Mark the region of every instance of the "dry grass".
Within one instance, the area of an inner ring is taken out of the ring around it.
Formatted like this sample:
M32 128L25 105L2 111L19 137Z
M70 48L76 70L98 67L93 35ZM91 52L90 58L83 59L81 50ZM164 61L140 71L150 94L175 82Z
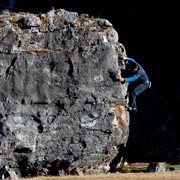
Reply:
M94 175L78 177L79 176L74 176L56 177L40 177L29 179L27 180L180 180L180 171L174 171L174 172L156 173L133 173L121 174L117 174L99 175Z

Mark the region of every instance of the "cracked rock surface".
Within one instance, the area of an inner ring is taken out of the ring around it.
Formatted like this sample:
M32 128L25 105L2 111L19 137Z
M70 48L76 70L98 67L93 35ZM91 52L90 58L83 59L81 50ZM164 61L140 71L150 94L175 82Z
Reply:
M126 54L124 46L118 42L118 34L113 28L112 24L107 20L97 18L91 18L86 14L79 15L74 12L69 12L61 9L51 11L44 14L16 13L5 13L0 16L0 167L6 166L14 171L18 176L51 175L94 173L108 171L109 165L117 155L120 145L127 143L129 132L129 115L125 108L127 101L126 97L127 93L127 85L121 85L117 79L125 65L119 62L120 55Z

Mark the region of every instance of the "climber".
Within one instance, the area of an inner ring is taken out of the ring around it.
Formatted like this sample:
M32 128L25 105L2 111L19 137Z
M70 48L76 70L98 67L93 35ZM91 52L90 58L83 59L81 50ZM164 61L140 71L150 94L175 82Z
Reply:
M141 65L137 63L134 59L130 58L124 57L121 58L126 62L127 62L127 65L125 73L122 76L124 77L120 78L120 80L122 83L129 82L129 90L130 100L128 108L127 106L128 111L133 112L137 112L137 108L136 101L137 96L147 89L147 88L151 86L151 84L147 75L145 71L141 66ZM123 78L126 77L128 78Z

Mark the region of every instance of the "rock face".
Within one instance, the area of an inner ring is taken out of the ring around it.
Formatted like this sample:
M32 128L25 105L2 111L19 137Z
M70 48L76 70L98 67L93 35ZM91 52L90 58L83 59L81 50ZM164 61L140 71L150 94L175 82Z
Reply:
M127 85L121 85L117 78L121 72L120 70L125 66L118 61L121 55L126 53L122 44L118 43L118 35L109 21L102 19L90 18L85 14L80 15L60 9L37 15L26 13L5 13L0 16L0 125L0 167L6 166L14 171L20 176L49 174L54 175L77 173L85 173L106 171L109 169L109 165L118 154L119 146L127 143L129 132L129 115L125 109L127 88Z

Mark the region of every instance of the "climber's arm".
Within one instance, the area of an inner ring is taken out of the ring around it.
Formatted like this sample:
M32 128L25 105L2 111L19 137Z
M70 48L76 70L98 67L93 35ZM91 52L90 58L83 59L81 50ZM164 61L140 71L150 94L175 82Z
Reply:
M137 80L138 78L138 76L136 75L133 76L128 78L123 79L126 81L124 82L132 82Z
M137 80L138 78L139 77L135 75L129 78L120 78L120 81L123 82L132 82Z
M130 58L127 57L127 61L135 62L136 64L136 61L134 59Z
M131 76L133 77L125 78L120 78L121 82L131 82L136 81L139 77L138 73L137 75ZM128 60L127 61L136 63L136 61L134 59L126 57L128 58L124 59L124 60Z

